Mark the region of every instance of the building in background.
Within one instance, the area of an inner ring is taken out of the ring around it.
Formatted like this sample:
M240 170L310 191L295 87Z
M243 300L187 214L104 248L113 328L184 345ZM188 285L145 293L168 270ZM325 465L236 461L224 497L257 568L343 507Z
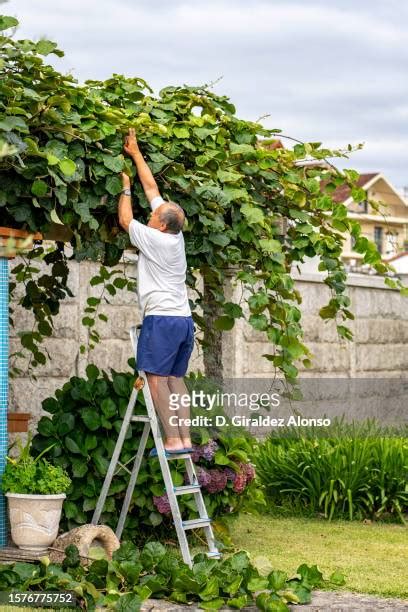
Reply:
M362 228L362 235L375 242L378 249L384 261L388 261L408 249L408 201L390 182L382 173L375 173L361 174L358 181L358 186L366 191L367 197L363 202L357 203L353 200L350 189L347 185L337 188L332 195L334 200L347 206L349 213L349 217L358 220ZM358 268L363 256L353 250L354 242L353 237L348 235L344 244L343 257L345 261L351 269ZM371 201L377 203L373 205Z
M344 204L348 209L348 218L355 219L360 223L362 230L361 235L375 242L384 262L388 262L395 267L396 272L399 276L408 274L408 199L404 193L398 191L381 172L361 174L357 182L358 186L366 192L366 199L359 203L354 202L349 186L343 184L330 194L336 202ZM363 255L354 250L354 238L346 233L343 250L343 259L349 272L376 274L371 265L362 263ZM300 273L318 272L319 257L305 258L303 264L297 265ZM321 162L312 162L308 165L328 167Z

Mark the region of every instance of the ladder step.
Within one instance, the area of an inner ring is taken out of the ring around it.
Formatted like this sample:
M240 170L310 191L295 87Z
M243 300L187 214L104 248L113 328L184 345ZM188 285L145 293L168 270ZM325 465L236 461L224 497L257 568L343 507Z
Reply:
M184 521L182 522L182 526L185 530L190 529L191 529L210 526L212 520L208 517L205 518L201 518L190 520Z
M131 421L136 422L150 422L150 418L149 416L141 415L136 415L131 417Z
M218 559L222 557L222 553L217 550L213 551L208 551L206 554L207 557L214 558L218 558Z
M186 459L190 458L191 460L191 453L177 453L179 454L173 453L175 454L167 454L166 457L168 460L181 459Z
M199 492L201 489L200 485L195 485L189 484L191 485L185 485L181 486L173 487L174 492L176 495L180 495Z

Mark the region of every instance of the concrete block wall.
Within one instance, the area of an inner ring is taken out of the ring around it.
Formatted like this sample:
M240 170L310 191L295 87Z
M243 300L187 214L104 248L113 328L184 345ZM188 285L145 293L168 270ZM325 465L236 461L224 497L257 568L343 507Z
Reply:
M347 293L351 300L350 310L355 314L355 320L349 320L345 323L352 331L355 337L352 342L339 338L334 320L321 320L318 314L320 308L329 302L330 296L329 288L323 283L323 273L294 273L296 285L302 296L302 303L299 307L302 313L303 340L313 354L313 368L300 370L302 377L387 377L403 378L408 377L408 298L401 296L399 292L384 285L383 279L374 276L350 274L347 283ZM224 335L223 352L227 378L258 378L274 376L274 366L261 355L271 352L271 347L263 333L255 330L244 321L239 321L231 334ZM241 288L235 287L236 297L240 296Z

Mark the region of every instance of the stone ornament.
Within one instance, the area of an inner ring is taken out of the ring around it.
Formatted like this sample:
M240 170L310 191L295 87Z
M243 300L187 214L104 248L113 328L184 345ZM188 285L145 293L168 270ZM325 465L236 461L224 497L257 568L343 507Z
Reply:
M57 538L53 545L49 555L51 561L55 563L61 563L65 556L64 552L66 547L71 544L77 546L81 560L82 566L92 562L90 549L96 546L102 546L107 559L112 559L112 553L120 547L120 542L111 528L105 525L97 525L87 524L73 529L63 534Z

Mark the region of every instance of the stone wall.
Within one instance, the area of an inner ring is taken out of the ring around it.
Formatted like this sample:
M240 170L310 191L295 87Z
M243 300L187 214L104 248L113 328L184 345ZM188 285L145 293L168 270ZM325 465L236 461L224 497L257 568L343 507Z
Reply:
M296 282L303 297L302 309L305 334L304 340L314 354L313 368L301 373L308 377L406 377L408 370L408 301L396 291L386 287L381 279L367 276L355 275L349 277L348 289L356 319L350 323L356 337L353 342L339 341L333 321L325 322L318 316L318 310L329 300L329 290L322 282L322 274L309 274L299 275ZM52 359L35 370L36 381L24 375L10 380L10 410L29 412L34 415L33 427L41 414L41 402L74 375L84 376L87 363L92 362L109 373L110 366L118 371L131 369L126 361L132 356L129 327L140 322L136 294L121 290L113 297L109 295L110 304L104 304L101 310L110 317L107 323L100 321L97 327L102 339L95 349L80 354L79 346L88 342L88 329L81 324L87 297L100 294L100 286L91 287L88 280L98 272L98 265L90 262L70 262L70 273L69 285L75 297L65 299L55 320L54 335L44 343ZM261 333L255 331L242 321L238 321L233 331L225 335L223 342L224 376L231 378L267 378L273 375L271 364L261 355L272 350ZM20 349L19 332L32 328L33 316L13 302L15 327L10 329L10 354ZM197 343L189 369L195 371L203 369L202 355ZM126 264L121 264L128 276L136 277L135 255L129 254ZM10 361L24 370L27 362L11 357ZM227 291L240 297L239 288L229 287ZM10 269L19 263L18 258L9 261Z
M297 287L303 298L300 308L302 312L302 324L304 331L304 341L313 353L313 368L301 370L302 376L322 377L408 377L408 299L401 296L399 292L386 286L381 278L359 274L350 274L347 281L348 287L347 292L351 300L351 310L355 316L355 320L345 322L354 334L354 342L339 339L334 320L321 320L318 314L319 309L330 300L330 289L322 282L323 273L294 273ZM272 376L273 370L272 364L261 355L270 352L271 346L265 339L264 334L253 329L245 321L239 321L231 334L224 336L224 350L225 374L233 378L247 377L252 378ZM239 299L241 289L235 288L236 298Z

